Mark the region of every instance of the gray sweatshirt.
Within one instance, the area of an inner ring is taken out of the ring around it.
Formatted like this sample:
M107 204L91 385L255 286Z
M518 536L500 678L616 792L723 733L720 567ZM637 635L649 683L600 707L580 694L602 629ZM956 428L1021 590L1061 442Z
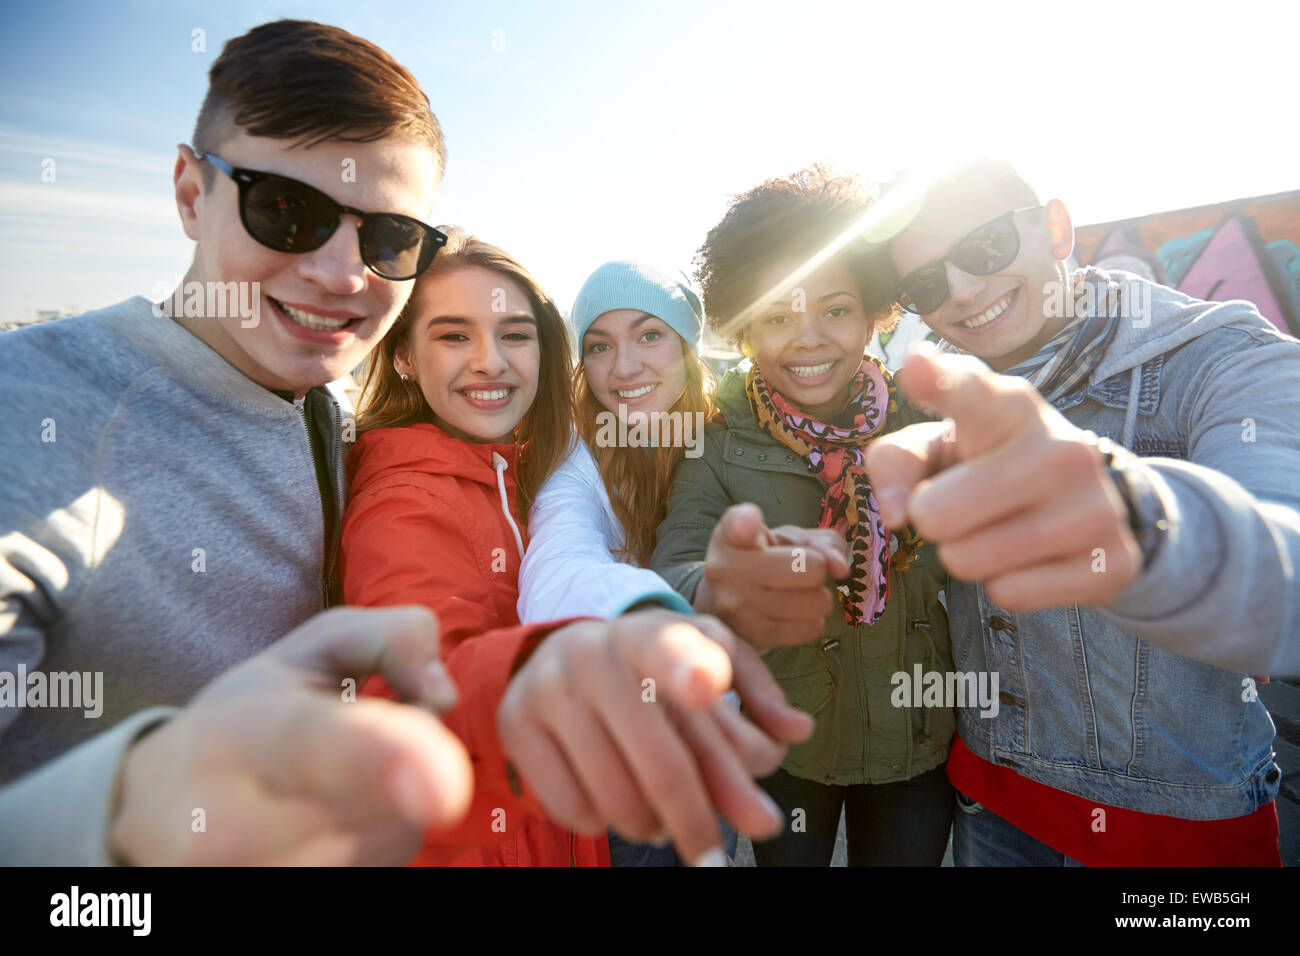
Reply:
M323 508L301 410L248 379L171 318L154 316L149 300L138 297L102 310L0 335L0 607L0 864L107 864L107 814L122 755L134 739L185 703L211 679L262 650L323 608ZM320 389L308 393L318 420L335 424L329 447L341 507L341 406Z

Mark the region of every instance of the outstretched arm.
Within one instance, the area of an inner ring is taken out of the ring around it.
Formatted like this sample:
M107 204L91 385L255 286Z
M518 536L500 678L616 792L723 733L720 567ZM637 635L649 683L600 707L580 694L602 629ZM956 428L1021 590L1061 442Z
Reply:
M887 524L910 519L923 536L938 543L939 558L956 578L983 582L993 601L1016 611L1080 603L1097 607L1124 629L1162 648L1234 671L1258 674L1300 674L1300 502L1293 479L1300 467L1300 395L1286 383L1300 379L1300 343L1276 335L1228 354L1206 374L1199 394L1184 408L1191 460L1139 459L1121 452L1117 460L1135 477L1136 493L1160 504L1168 530L1148 569L1129 525L1129 508L1107 470L1095 437L1074 427L1021 379L996 375L973 358L913 355L900 373L900 381L913 400L953 419L953 431L941 423L911 426L874 442L867 462ZM1267 437L1252 444L1242 442L1245 418Z
M585 444L578 440L565 462L554 472L541 489L529 511L529 543L520 572L518 609L521 622L528 623L578 615L612 619L637 604L656 604L689 614L691 606L655 572L618 561L612 552L617 542L611 540L603 504L605 492L594 460Z

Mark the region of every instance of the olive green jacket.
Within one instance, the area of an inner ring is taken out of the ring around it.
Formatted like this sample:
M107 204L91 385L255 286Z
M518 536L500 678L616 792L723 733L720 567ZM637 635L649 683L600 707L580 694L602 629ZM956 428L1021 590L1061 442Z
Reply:
M791 703L817 718L811 740L791 747L782 769L799 777L837 785L876 784L905 780L940 766L946 759L955 726L954 712L942 707L894 707L895 674L903 672L912 688L915 666L945 674L953 669L943 591L948 581L931 545L925 544L908 572L891 571L890 600L876 625L854 627L846 623L842 604L837 600L820 638L807 644L770 650L763 657ZM659 527L651 567L689 601L701 579L710 534L726 508L741 502L757 503L768 526L817 527L826 483L810 473L807 461L759 429L744 392L745 371L736 368L724 375L715 398L725 421L707 425L702 456L683 459L677 467L666 518ZM886 433L927 418L905 402L886 423Z

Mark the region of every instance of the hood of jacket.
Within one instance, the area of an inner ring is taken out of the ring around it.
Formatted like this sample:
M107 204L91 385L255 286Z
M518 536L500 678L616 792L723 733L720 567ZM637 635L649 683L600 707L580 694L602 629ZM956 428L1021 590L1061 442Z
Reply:
M498 487L498 461L505 461L504 478L512 503L515 499L515 472L517 464L517 446L513 444L479 443L452 437L435 425L421 423L403 427L376 429L361 435L348 462L350 493L354 496L384 480L413 473L450 476L475 482L494 489Z
M1197 338L1256 311L1251 303L1241 300L1217 302L1196 299L1174 289L1154 283L1135 274L1117 270L1109 272L1090 267L1078 279L1100 284L1108 280L1117 282L1130 291L1132 302L1105 354L1090 380L1095 384L1138 367L1154 358L1172 351Z
M1259 316L1252 304L1242 300L1218 302L1200 300L1127 272L1101 270L1090 266L1075 275L1076 282L1091 282L1098 291L1093 298L1099 309L1110 305L1100 290L1109 282L1117 282L1125 291L1125 300L1114 336L1083 390L1059 400L1055 406L1064 413L1088 396L1112 403L1118 400L1124 409L1124 423L1118 438L1122 445L1131 449L1137 434L1138 413L1153 414L1159 405L1160 377L1159 359L1197 339L1235 322L1255 323Z

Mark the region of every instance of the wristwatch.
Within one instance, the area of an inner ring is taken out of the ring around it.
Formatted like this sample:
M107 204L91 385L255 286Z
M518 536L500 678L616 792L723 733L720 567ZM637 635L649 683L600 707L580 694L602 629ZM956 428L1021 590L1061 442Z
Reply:
M1143 571L1151 566L1167 535L1169 524L1161 500L1139 467L1139 458L1106 437L1096 439L1096 445L1102 456L1104 466L1127 508L1130 527L1141 549Z

